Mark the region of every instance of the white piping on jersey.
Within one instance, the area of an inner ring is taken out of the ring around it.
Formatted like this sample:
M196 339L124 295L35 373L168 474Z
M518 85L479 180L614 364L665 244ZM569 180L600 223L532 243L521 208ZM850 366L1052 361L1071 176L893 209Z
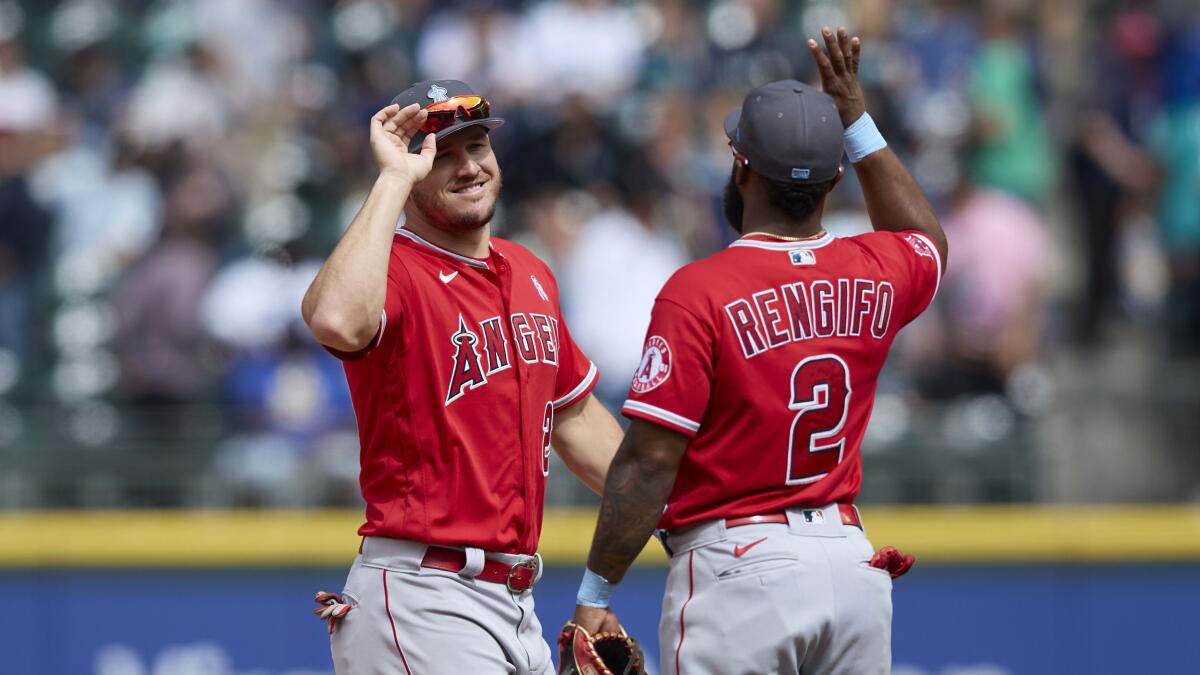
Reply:
M694 432L699 430L700 424L677 414L643 402L630 400L626 400L622 408L648 415Z
M552 402L552 406L556 410L572 402L582 394L591 384L597 378L598 370L594 363L589 362L589 370L583 379L575 388L559 399Z
M729 247L749 247L780 251L785 251L800 248L807 248L812 249L822 247L830 243L835 239L828 231L813 239L789 241L764 241L742 238L733 242Z
M918 237L923 240L933 253L936 269L936 278L934 291L930 299L930 303L935 298L940 287L943 270L940 252L929 237L919 232L912 231L905 233Z
M415 242L424 246L435 250L457 260L472 266L480 268L487 269L488 266L486 262L458 254L429 242L412 231L402 227L398 227L394 233L403 236Z
M387 324L387 319L386 308L381 311L381 320L377 338L371 346L373 348L381 344Z

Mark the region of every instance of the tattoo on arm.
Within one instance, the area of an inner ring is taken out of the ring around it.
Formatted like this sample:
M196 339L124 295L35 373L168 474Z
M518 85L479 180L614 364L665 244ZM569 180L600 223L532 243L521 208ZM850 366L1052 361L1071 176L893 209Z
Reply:
M603 500L588 562L589 569L613 583L619 582L651 536L663 513L663 507L672 489L686 440L682 437L677 449L674 443L659 444L652 441L646 444L660 447L641 448L637 435L631 429L610 467L604 489Z

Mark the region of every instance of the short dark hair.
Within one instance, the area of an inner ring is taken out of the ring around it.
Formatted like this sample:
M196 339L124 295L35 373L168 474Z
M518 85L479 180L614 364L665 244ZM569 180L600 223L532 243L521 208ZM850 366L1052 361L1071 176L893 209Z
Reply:
M771 206L781 211L791 219L802 220L808 217L817 209L825 195L831 190L836 178L825 181L809 183L799 183L787 181L776 181L760 176L766 184L767 199Z

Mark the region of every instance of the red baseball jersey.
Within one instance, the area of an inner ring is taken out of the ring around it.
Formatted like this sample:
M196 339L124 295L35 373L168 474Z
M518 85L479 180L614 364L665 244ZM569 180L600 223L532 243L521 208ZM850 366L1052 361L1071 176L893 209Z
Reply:
M366 502L366 521L358 533L453 546L472 546L498 552L531 554L536 550L540 532L554 412L582 400L596 384L597 370L571 339L560 310L557 284L548 267L522 246L493 237L489 259L472 259L441 248L404 229L398 229L392 247L385 307L378 333L368 348L354 354L334 353L342 358L358 422L361 447L360 485Z
M668 529L710 519L739 517L776 512L788 507L853 501L861 485L860 446L873 404L877 378L896 333L929 305L940 281L940 255L928 237L916 232L877 232L840 239L826 233L812 240L790 241L763 235L744 236L726 250L680 269L665 285L656 300L642 358L623 409L625 416L647 420L691 436L660 526Z

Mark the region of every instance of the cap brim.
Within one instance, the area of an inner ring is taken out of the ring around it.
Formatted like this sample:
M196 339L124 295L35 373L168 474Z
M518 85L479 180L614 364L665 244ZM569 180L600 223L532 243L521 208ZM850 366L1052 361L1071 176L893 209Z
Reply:
M452 134L473 126L482 126L489 129L493 129L502 126L505 121L503 118L487 118L476 120L466 120L437 132L434 138L440 140ZM418 152L426 135L423 133L418 133L413 139L409 146L410 152Z
M740 121L741 109L739 108L729 113L726 117L724 123L724 130L726 135L730 140L734 140L737 132L737 128Z

